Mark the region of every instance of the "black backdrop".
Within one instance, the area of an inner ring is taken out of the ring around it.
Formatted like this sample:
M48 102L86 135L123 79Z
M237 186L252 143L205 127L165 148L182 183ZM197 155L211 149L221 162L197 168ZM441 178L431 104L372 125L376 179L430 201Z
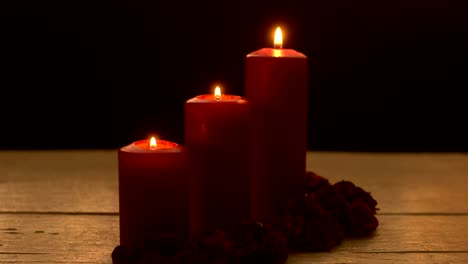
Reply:
M463 0L419 0L385 1L358 0L218 1L213 0L191 1L187 0L175 1L54 1L2 1L0 8L1 51L0 66L0 108L1 114L0 149L117 148L156 133L162 138L183 143L183 103L189 98L210 91L215 83L221 83L230 94L243 94L244 58L250 52L270 45L275 25L282 25L286 35L285 46L306 53L310 63L309 130L309 150L397 151L468 151L467 106L464 92L468 87L468 2Z

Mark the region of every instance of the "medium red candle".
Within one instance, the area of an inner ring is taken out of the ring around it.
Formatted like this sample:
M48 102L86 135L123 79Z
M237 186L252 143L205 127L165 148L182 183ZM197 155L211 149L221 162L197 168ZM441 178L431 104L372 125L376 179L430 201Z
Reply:
M288 199L292 196L300 194L303 190L304 182L307 135L307 108L308 72L307 57L303 54L291 49L282 49L282 40L281 31L278 27L275 37L274 48L264 48L247 55L246 60L245 91L252 108L252 164L251 189L251 215L253 219L262 222L270 222L283 213Z
M153 139L137 141L120 149L118 153L119 181L120 236L120 243L124 246L138 246L162 236L170 236L183 239L188 235L188 201L186 159L186 152L176 143Z
M249 148L248 119L249 107L247 101L238 96L230 95L224 95L220 93L196 96L185 103L185 143L187 147L190 159L196 172L192 174L189 181L190 191L190 232L192 236L196 236L205 231L220 229L228 229L247 219L248 215L248 201L249 197L248 186L248 158Z

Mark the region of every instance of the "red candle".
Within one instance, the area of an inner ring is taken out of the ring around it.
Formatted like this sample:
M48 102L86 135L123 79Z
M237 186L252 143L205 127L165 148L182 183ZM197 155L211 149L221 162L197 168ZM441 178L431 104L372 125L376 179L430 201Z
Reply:
M162 236L170 236L183 239L187 237L188 227L188 201L186 159L186 152L176 143L153 139L137 141L120 149L118 153L119 181L120 236L120 243L124 246L138 246Z
M291 49L282 49L282 42L281 31L278 27L275 38L275 48L264 48L247 55L246 60L245 90L252 109L252 165L251 188L251 215L254 220L262 222L271 222L284 212L287 201L291 196L300 194L304 185L307 127L306 117L307 113L308 68L306 55Z
M227 229L247 219L248 215L248 201L249 197L248 186L248 156L249 150L248 119L249 107L247 101L238 96L230 95L222 95L218 89L218 94L199 95L185 102L185 143L187 147L190 159L196 171L189 180L190 192L190 232L192 236L196 236L203 232L215 229Z

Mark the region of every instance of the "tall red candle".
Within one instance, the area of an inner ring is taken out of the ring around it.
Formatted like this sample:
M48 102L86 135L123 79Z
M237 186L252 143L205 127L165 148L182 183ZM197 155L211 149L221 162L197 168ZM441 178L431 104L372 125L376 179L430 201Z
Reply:
M307 135L307 108L308 72L307 57L303 54L291 49L282 49L282 43L281 32L278 27L275 39L275 48L264 48L247 55L246 60L245 91L252 108L252 165L251 188L251 215L254 220L262 222L276 221L277 217L283 213L288 199L293 195L297 195L303 191L304 182Z
M140 140L120 149L118 153L119 181L120 239L121 246L138 246L162 236L169 236L183 239L187 237L188 231L188 204L186 152L180 146L175 143L161 140L150 142L150 140Z
M185 104L185 142L191 162L195 171L189 181L190 191L190 232L192 236L196 236L203 232L218 229L228 229L247 219L248 215L248 202L249 196L248 181L248 156L249 150L248 119L249 107L247 101L238 96L214 94L198 96L189 100Z

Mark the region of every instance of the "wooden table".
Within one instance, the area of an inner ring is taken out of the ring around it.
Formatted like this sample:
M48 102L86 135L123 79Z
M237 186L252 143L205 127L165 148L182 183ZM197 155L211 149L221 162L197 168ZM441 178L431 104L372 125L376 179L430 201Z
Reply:
M468 263L468 154L455 153L443 154L420 153L416 154L400 154L320 152L310 152L307 157L307 168L327 177L332 183L343 179L352 181L372 194L378 202L380 225L373 237L364 239L348 239L329 253L291 254L287 264L315 263ZM98 151L0 151L0 263L111 263L110 254L119 241L117 152L110 150Z

